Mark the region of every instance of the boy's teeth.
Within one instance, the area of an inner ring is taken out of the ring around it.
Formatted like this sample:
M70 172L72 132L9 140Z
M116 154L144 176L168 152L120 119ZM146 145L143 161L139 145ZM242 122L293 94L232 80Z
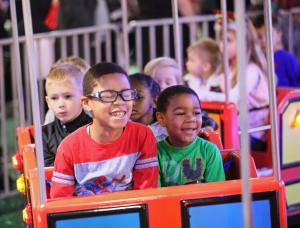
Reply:
M113 112L112 115L120 118L124 116L125 114L125 112L121 111L119 112Z

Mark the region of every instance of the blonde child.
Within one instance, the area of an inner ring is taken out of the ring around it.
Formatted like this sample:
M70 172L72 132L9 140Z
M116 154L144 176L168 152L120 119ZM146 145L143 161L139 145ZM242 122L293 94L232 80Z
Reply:
M182 80L181 73L178 66L177 62L173 59L168 57L160 57L150 61L145 65L144 69L144 73L151 76L159 85L161 90L162 91L168 87L174 85L182 84Z
M126 71L118 65L112 63L102 62L91 67L85 75L83 83L83 90L82 103L85 110L91 113L93 117L93 122L80 128L72 134L65 138L59 146L55 160L51 191L51 198L76 195L88 195L134 189L143 189L157 187L158 168L156 142L151 130L146 126L129 120L132 110L133 102L136 98L136 90L131 89Z
M45 166L53 166L56 154L57 147L64 138L78 128L88 123L92 120L83 110L81 104L82 88L83 74L76 66L65 64L59 65L52 68L49 73L46 80L46 101L50 110L53 112L55 117L53 122L47 124L42 127L43 137L43 147L44 152Z
M54 65L55 66L63 64L68 64L72 65L76 67L84 74L86 73L86 72L90 67L90 65L83 59L79 57L75 56L70 56L68 57L59 59ZM55 116L53 112L54 111L48 110L45 116L45 118L44 125L45 125L54 121L55 120Z
M217 42L209 38L204 39L194 43L188 47L187 52L188 58L186 64L188 74L183 77L188 86L194 90L197 94L200 100L207 101L220 101L224 100L224 95L219 92L221 92L220 83L220 76L219 71L221 63L221 53Z
M202 124L202 120L200 102L196 93L188 87L180 85L169 87L162 92L158 99L157 106L157 118L160 124L166 128L168 132L168 137L157 143L158 149L159 171L159 186L167 186L206 182L224 181L225 178L221 154L215 145L199 137L198 134Z
M249 115L249 128L252 128L264 125L268 123L268 110L269 100L267 78L266 73L266 59L260 47L255 30L250 20L247 20L247 31L246 35L247 39L247 59L245 72L248 101L247 100ZM228 55L230 67L230 75L231 89L229 94L230 96L230 100L237 104L237 108L240 101L237 76L237 48L236 25L234 22L229 22L228 25L227 37L228 47ZM259 132L251 134L251 147L255 150L264 150L266 146L265 141L265 132ZM220 43L221 50L223 50L223 44ZM221 83L223 92L224 90L224 84Z

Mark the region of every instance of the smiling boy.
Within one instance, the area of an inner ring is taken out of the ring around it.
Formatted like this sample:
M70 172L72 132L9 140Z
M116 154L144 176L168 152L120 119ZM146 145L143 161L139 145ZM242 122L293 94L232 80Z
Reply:
M126 190L133 189L144 189L153 187L157 187L158 165L156 154L156 150L155 139L150 129L141 124L128 121L132 111L133 100L136 99L136 91L130 88L128 77L124 69L117 65L112 63L100 63L95 65L86 73L83 83L83 92L82 103L85 110L91 113L93 119L92 123L82 127L72 134L63 140L58 149L56 160L55 160L51 191L51 198L74 195L87 195Z
M162 92L158 99L157 106L157 119L162 126L166 127L169 135L165 140L158 142L159 178L159 186L164 186L179 185L193 183L224 181L225 177L222 162L222 158L217 146L199 137L198 133L201 127L202 122L200 102L196 93L191 89L185 86L178 85L169 87Z

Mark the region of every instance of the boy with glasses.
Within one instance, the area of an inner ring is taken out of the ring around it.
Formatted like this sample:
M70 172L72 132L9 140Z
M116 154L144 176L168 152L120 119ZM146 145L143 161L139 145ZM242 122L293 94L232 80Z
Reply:
M127 74L124 69L117 65L112 63L100 63L95 65L86 73L83 83L83 91L82 104L85 110L92 114L93 119L92 123L82 127L64 139L58 149L54 167L51 191L51 198L76 195L89 195L133 189L141 189L157 187L158 173L158 168L156 142L151 130L142 124L128 121L132 111L133 101L136 97L136 91L130 88Z

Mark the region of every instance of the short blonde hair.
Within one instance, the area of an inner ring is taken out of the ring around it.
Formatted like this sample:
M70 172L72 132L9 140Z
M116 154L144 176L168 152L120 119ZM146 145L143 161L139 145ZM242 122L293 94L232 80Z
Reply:
M156 71L160 68L167 67L172 67L180 71L177 62L173 59L169 57L159 57L149 61L145 66L144 69L144 73L151 76L153 78L155 78ZM176 75L176 80L178 84L182 84L181 72L178 73L180 74Z
M189 46L187 50L188 52L193 51L198 54L199 57L204 59L209 62L209 63L212 67L212 71L214 72L218 70L221 64L222 57L220 49L218 43L214 40L210 38L205 38L201 40L194 43Z
M49 83L56 81L56 82L65 80L70 79L74 79L79 88L82 89L82 84L84 76L83 72L80 69L73 65L69 64L61 64L57 65L54 65L50 70L47 76L45 86L46 90L47 94L49 91L47 91L48 89Z
M53 65L56 66L62 64L68 64L73 65L82 71L83 74L85 74L90 67L90 65L83 59L77 56L68 56L70 57L61 58Z

